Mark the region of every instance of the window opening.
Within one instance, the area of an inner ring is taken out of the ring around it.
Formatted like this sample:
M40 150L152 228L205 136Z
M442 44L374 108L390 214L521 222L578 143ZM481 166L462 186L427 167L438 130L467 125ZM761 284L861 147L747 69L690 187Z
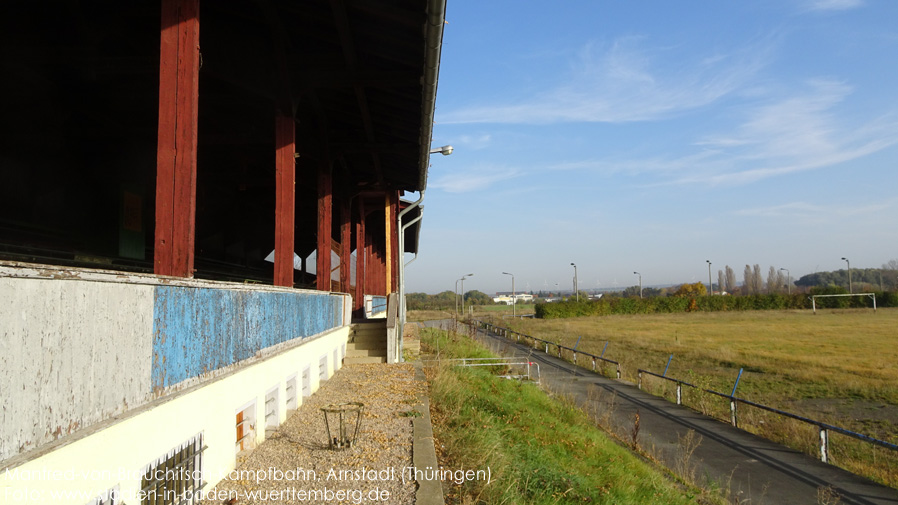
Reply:
M142 505L186 505L194 503L194 498L199 498L199 492L206 484L202 478L202 455L207 447L203 445L203 434L199 433L187 441L174 448L146 467L141 481Z

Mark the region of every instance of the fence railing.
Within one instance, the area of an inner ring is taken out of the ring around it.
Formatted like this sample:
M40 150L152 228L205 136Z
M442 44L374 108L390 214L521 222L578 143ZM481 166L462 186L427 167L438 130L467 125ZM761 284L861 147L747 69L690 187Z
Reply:
M527 341L531 341L528 345L532 348L537 349L541 347L546 354L549 354L549 349L555 347L557 357L563 358L564 351L568 351L572 356L571 360L574 364L578 364L578 355L590 360L592 365L592 371L598 372L598 363L614 365L616 378L620 379L622 376L622 370L619 362L599 356L577 350L557 343L544 340L520 333L510 329L494 325L484 321L474 320L480 327L508 339L514 338L516 342Z
M512 358L453 358L451 359L425 360L425 363L430 362L446 362L465 367L492 367L501 366L510 368L515 366L522 367L524 374L508 374L501 376L505 378L515 378L519 379L524 378L536 382L540 382L540 368L538 363L528 360L524 360ZM532 372L535 368L535 379Z
M682 406L682 387L685 386L730 400L730 421L733 427L738 427L737 404L741 404L800 421L818 427L820 440L820 458L822 462L827 463L829 459L829 433L834 432L868 443L898 452L898 445L840 427L812 419L735 396L735 386L731 394L724 393L701 387L680 379L666 376L666 368L664 374L659 374L643 369L637 369L637 387L642 390L643 374L676 383L676 403ZM520 333L510 329L496 326L480 320L476 321L480 327L493 333L518 342L530 340L530 347L535 348L541 347L546 354L550 354L549 349L553 347L557 348L557 356L563 359L562 349L572 351L574 356L571 362L578 366L577 359L578 353L575 349ZM587 353L582 352L578 354L592 358L592 370L596 372L596 360L616 365L617 379L621 378L621 365L616 361Z
M653 376L668 381L676 383L676 396L678 405L682 405L682 386L688 386L704 392L730 400L731 425L738 428L737 404L742 404L803 422L817 427L820 435L820 460L828 463L828 447L829 431L834 432L869 443L893 450L898 451L898 445L843 428L775 408L728 394L701 387L676 378L668 377L642 369L638 369L638 387L642 390L642 380L643 374Z

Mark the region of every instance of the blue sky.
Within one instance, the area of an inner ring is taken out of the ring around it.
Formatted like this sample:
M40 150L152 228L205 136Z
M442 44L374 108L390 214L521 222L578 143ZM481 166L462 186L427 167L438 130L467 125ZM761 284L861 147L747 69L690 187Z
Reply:
M452 156L432 156L418 259L406 268L407 292L453 290L461 275L474 273L464 287L490 293L511 288L507 271L515 274L517 290L572 288L573 262L577 264L580 289L623 288L637 284L636 270L642 273L644 285L707 281L710 259L715 283L718 269L730 264L740 281L745 264L789 269L794 279L811 272L844 268L847 256L853 268L876 268L898 256L898 2L887 0L638 1L582 0L547 2L449 0L432 145L454 145Z

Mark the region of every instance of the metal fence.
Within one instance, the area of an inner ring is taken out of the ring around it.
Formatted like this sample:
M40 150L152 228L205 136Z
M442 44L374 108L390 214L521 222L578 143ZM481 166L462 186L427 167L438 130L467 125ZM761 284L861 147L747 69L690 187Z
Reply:
M667 368L662 375L643 369L637 369L638 387L642 389L644 375L655 377L676 384L676 403L683 406L681 389L685 386L730 400L730 421L733 427L738 427L737 405L740 404L756 408L817 427L820 438L820 460L826 463L829 459L828 453L829 433L834 432L871 444L898 452L898 445L843 428L734 396L739 378L737 378L731 395L698 386L683 380L666 376ZM621 379L621 365L617 362L603 357L577 351L572 348L523 334L507 328L499 327L487 322L475 321L481 328L500 336L520 342L524 340L533 349L542 349L547 355L552 348L558 349L554 355L566 360L563 350L572 352L572 359L567 360L578 366L577 354L592 359L592 370L597 371L596 366L597 360L615 365L617 378Z
M547 341L523 334L507 328L497 326L483 321L474 320L481 328L494 333L508 339L514 338L516 342L520 342L524 340L528 346L534 349L542 349L548 355L551 347L555 349L555 354L560 358L565 359L565 353L571 356L570 361L575 364L578 364L578 355L583 357L584 359L591 360L592 371L597 372L601 372L606 375L604 368L605 364L614 366L616 378L620 379L622 376L622 370L619 362L584 352L552 342Z
M500 377L512 379L524 379L537 382L540 382L540 369L539 364L529 360L524 360L513 358L459 358L432 360L425 360L425 363L434 362L445 362L464 367L507 367L511 369L519 366L523 373L519 374L514 374L508 373L500 376ZM535 377L533 372L535 369Z
M728 394L701 387L676 378L669 377L642 369L638 369L638 387L642 390L643 375L653 376L676 384L676 397L678 405L682 405L682 387L686 386L727 399L730 403L730 421L733 427L738 427L737 404L741 404L753 407L818 427L820 439L819 455L822 462L828 462L828 443L830 431L844 435L865 442L893 450L898 451L897 445L846 429L751 401Z

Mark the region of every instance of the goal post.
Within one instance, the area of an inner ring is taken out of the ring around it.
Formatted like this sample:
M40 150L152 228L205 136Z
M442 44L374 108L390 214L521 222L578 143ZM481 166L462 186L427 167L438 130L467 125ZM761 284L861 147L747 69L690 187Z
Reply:
M812 306L814 314L816 314L816 298L839 297L850 297L854 296L858 297L862 297L866 296L871 298L873 301L873 307L874 313L876 310L876 300L875 293L859 293L857 294L839 294L817 295L813 295L810 297L812 301Z

